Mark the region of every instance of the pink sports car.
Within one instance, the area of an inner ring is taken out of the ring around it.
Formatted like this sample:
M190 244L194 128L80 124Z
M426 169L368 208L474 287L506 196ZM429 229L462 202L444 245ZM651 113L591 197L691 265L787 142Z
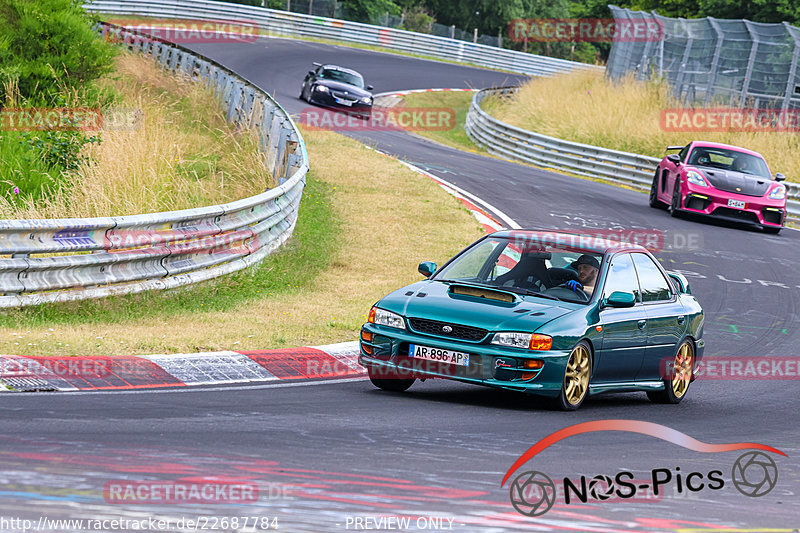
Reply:
M651 207L667 207L673 217L681 212L701 214L742 222L757 224L770 233L779 233L785 221L787 189L782 182L786 177L779 173L773 177L765 160L759 153L742 148L718 143L694 141L685 146L669 146L667 150L680 150L679 154L669 154L660 162L655 174L650 192L649 201Z

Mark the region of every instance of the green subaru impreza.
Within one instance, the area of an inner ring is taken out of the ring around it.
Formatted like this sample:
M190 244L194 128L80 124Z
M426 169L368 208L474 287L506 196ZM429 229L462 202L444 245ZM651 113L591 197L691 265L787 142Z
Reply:
M685 396L703 352L703 311L682 275L667 272L645 248L600 237L525 230L507 230L484 236L437 269L436 263L422 262L418 269L427 279L390 293L375 304L361 330L360 359L374 385L387 391L405 391L416 379L441 378L525 392L550 398L558 409L576 410L588 395L612 391L645 391L653 402L679 403Z

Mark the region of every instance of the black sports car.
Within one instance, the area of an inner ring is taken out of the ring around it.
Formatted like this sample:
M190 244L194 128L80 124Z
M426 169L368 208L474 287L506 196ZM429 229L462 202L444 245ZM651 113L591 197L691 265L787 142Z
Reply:
M347 112L365 117L370 117L373 103L372 86L364 84L364 79L358 72L335 65L324 65L315 62L316 69L307 73L301 89L300 98L312 104L343 110Z

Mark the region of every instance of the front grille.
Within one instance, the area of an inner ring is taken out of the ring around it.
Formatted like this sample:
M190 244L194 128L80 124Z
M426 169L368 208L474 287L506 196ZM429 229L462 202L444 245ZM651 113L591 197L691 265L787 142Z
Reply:
M702 198L692 195L687 195L685 202L685 207L689 209L702 210L707 209L711 202L710 200Z
M768 209L762 209L762 215L766 222L774 224L782 224L783 220L783 215L782 211L776 211Z
M724 207L719 207L713 211L715 215L723 216L727 218L732 218L748 222L754 223L758 223L759 221L757 217L754 213L746 211Z
M347 95L342 92L334 91L332 91L333 96L340 99L347 100L354 102L360 99L356 96L348 94Z
M419 333L455 338L470 341L480 341L486 336L487 330L473 327L425 319L411 318L409 320L411 328L415 331ZM448 333L443 331L444 326L448 326L453 329Z

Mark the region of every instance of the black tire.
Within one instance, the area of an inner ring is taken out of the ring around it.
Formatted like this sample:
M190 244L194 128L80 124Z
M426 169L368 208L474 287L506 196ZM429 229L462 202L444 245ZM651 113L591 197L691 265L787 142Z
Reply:
M766 226L762 226L764 232L770 234L779 234L782 228L783 227Z
M651 187L649 197L649 203L650 207L660 209L664 208L665 204L658 199L657 195L657 191L659 184L660 168L656 170Z
M302 85L301 90L299 98L304 101L308 102L308 99L306 98L305 93L306 86L304 83L303 86Z
M664 386L664 390L654 391L648 391L647 395L650 400L655 403L668 404L675 404L680 403L685 396L691 383L695 362L695 354L694 345L691 340L686 339L678 347L673 365L668 375L663 377ZM688 360L685 358L688 353Z
M670 213L672 217L678 217L680 213L681 194L680 189L680 179L676 177L676 181L673 190L672 199L669 208Z
M565 370L565 374L559 394L552 402L553 408L563 411L572 411L576 410L581 406L588 394L589 384L591 380L592 358L592 352L589 344L585 341L580 341L571 351ZM571 365L577 372L573 374L570 370ZM576 387L580 389L576 394L575 389Z
M379 375L372 367L368 367L368 375L371 382L378 388L385 391L394 392L404 392L415 382L416 378L408 378L392 377L391 371L381 371Z

